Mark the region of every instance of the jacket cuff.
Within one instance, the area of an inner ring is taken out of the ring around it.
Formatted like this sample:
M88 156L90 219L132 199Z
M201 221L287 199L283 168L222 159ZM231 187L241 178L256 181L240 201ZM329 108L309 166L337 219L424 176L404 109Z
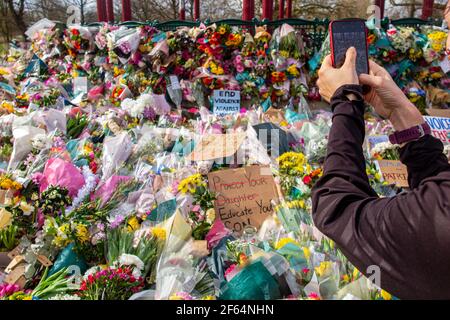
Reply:
M347 96L349 94L353 94L356 96L357 100L354 101L359 105L364 106L364 101L363 90L361 85L348 84L342 86L336 90L330 101L331 108L333 112L337 105L338 105L343 102L347 102L350 101Z

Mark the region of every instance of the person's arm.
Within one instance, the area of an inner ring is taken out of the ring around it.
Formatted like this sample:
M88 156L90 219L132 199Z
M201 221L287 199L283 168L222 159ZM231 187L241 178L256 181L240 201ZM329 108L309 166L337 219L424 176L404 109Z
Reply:
M448 272L442 277L433 276L434 272L445 272L442 263L448 265L450 258L442 257L442 250L450 245L450 233L443 230L450 227L448 221L436 226L435 219L443 219L446 211L445 204L450 187L442 188L432 180L410 193L392 198L379 198L370 187L365 172L365 163L362 150L364 131L363 106L359 97L354 101L348 101L344 86L336 92L331 101L334 113L323 176L314 187L312 193L314 223L318 229L333 240L349 260L353 264L366 276L372 276L370 266L378 266L380 273L381 287L400 298L423 298L450 297L450 289L441 281L450 281L450 276Z
M350 183L357 187L362 196L368 196L377 197L376 193L370 186L366 172L366 165L362 147L365 135L364 110L365 108L361 85L344 85L337 90L331 99L330 103L333 113L333 123L329 134L329 138L327 150L327 156L324 165L324 171L323 175L325 179L335 177L342 177ZM352 101L347 97L352 94Z
M430 135L426 135L417 141L413 141L408 143L400 149L400 153L401 161L407 166L408 172L408 181L411 189L417 188L424 179L436 176L442 172L450 171L450 165L447 158L443 152L443 145L440 140Z

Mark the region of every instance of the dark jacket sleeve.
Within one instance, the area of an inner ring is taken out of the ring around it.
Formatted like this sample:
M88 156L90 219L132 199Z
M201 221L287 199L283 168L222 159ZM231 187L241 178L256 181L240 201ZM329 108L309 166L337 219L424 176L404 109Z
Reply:
M370 187L365 171L365 162L362 149L364 137L363 103L360 89L343 87L336 93L331 102L334 113L323 177L318 181L312 192L313 210L313 217L316 227L333 240L351 262L364 274L368 276L372 275L370 265L380 269L380 286L397 297L405 299L421 298L425 299L450 298L450 274L447 269L450 264L450 256L446 253L450 245L450 172L443 171L435 176L426 178L413 191L390 198L379 198ZM414 172L416 157L414 151L408 155L408 151L415 150L414 145L405 147L401 154L407 164ZM353 89L359 97L358 101L348 101L344 94ZM417 174L413 172L413 180Z
M408 167L408 181L411 189L417 188L424 179L435 176L440 173L446 171L450 171L450 165L447 158L443 153L443 145L441 141L430 135L427 135L418 140L407 144L402 148L400 150L401 161Z

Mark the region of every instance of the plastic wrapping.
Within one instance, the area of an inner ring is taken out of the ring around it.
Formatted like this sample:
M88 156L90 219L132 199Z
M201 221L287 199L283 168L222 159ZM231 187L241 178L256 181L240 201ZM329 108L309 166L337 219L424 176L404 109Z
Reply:
M102 180L104 181L112 176L115 171L127 160L132 151L132 143L130 138L127 132L123 132L115 137L107 137L104 142L103 149L102 164L103 162L102 171Z

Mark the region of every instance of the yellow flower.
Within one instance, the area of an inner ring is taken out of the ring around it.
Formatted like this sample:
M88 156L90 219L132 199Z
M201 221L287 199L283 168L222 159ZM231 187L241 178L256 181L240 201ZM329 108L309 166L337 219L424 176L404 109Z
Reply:
M348 283L350 281L350 277L346 274L345 274L342 279L342 281Z
M166 238L166 230L163 228L159 227L155 227L151 229L152 236L160 240L165 240Z
M0 76L8 75L9 73L5 68L1 68L0 66Z
M59 232L63 234L67 234L67 233L70 229L70 225L67 223L66 223L62 225L58 228Z
M280 50L280 52L279 52L282 57L287 58L289 57L289 52L285 50Z
M189 192L189 193L193 194L196 192L196 188L201 186L206 187L206 183L202 180L202 175L198 173L191 176L182 180L179 184L178 187L178 191L179 191L184 194Z
M89 241L89 232L86 226L81 224L78 224L76 227L76 235L78 240L82 243Z
M128 220L128 228L127 226L128 231L135 231L139 229L140 228L140 224L138 220L138 219L134 216Z
M226 32L226 28L223 26L221 26L218 31L220 33L218 34L224 35Z
M55 237L53 241L56 246L61 247L65 247L70 242L66 235L59 235Z
M217 299L213 296L210 295L202 297L201 301L202 300L215 300Z
M309 260L311 255L311 253L308 247L303 247L303 252L306 259Z
M353 271L353 279L356 279L360 274L359 270L355 267Z
M322 261L318 267L315 267L315 271L317 275L317 276L322 277L326 276L330 274L332 270L332 265L331 261Z
M384 290L382 288L380 295L381 293L382 298L385 300L392 300L392 295Z
M14 107L12 103L11 105L11 103L7 101L3 101L1 105L2 108L4 109L9 113L15 112L14 111Z
M2 230L9 226L11 224L12 220L12 214L4 208L0 208L0 230Z
M275 247L276 250L278 250L280 249L289 243L292 243L298 246L299 246L298 242L291 238L281 238L280 240L276 242Z
M300 73L298 70L296 65L294 64L293 64L287 68L287 71L292 75L295 77L297 77L301 74Z

